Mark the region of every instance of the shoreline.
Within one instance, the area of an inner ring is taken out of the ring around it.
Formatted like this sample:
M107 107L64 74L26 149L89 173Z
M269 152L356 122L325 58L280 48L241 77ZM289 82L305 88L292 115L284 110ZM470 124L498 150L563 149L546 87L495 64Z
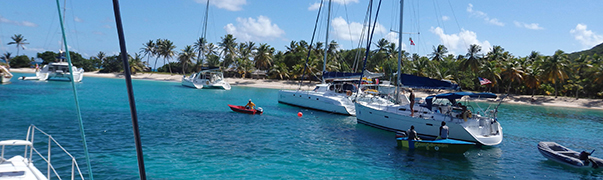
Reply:
M530 95L510 95L504 99L502 103L540 106L561 107L577 108L588 109L603 110L603 99L590 99L566 97L561 96L557 98L553 96L535 95L533 99ZM299 82L290 80L260 79L227 78L226 78L223 78L233 86L247 87L262 88L295 90L300 89ZM182 78L182 75L176 74L172 75L152 73L138 73L131 76L134 79L157 81L177 82L181 82ZM90 77L113 78L124 78L123 73L100 73L97 71L93 72L85 72L84 76ZM35 68L11 68L11 72L24 73L35 73ZM318 82L305 82L301 87L302 90L312 90ZM418 97L426 97L433 94L440 94L432 91L428 92L417 90L415 92ZM500 97L495 100L484 100L482 101L497 102L505 94L496 94Z

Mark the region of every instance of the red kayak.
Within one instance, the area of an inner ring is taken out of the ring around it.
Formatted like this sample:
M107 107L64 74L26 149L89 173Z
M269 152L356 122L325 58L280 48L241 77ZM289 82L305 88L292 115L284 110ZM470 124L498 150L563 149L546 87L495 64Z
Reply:
M228 105L231 109L232 110L236 112L244 113L249 114L262 114L263 112L262 108L252 109L248 109L244 106L230 105L229 103Z

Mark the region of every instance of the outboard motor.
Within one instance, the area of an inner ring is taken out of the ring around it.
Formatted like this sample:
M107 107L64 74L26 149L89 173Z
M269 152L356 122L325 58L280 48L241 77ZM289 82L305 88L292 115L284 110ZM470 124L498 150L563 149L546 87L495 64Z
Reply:
M263 113L263 109L261 107L257 107L259 108L255 109L261 113Z

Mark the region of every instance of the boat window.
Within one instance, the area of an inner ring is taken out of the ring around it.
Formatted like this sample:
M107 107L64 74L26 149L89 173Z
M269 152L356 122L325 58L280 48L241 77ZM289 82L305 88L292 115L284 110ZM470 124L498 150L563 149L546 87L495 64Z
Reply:
M318 91L320 87L318 86L317 86L312 90L314 91Z

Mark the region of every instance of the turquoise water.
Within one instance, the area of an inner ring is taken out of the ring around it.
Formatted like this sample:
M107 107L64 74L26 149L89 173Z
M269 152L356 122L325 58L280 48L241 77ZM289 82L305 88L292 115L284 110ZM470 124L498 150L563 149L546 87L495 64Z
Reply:
M231 91L213 90L198 90L182 87L179 83L133 80L147 175L151 179L352 179L515 179L603 179L603 171L575 170L548 160L538 153L536 146L539 141L554 141L576 150L595 150L594 156L603 157L603 142L601 132L603 128L603 112L596 110L502 104L498 118L504 129L504 140L500 145L489 147L476 147L463 154L444 154L402 150L396 147L395 134L356 123L355 118L303 109L277 103L277 90L234 86ZM95 179L137 179L138 173L129 107L124 80L87 77L77 87ZM86 169L71 86L64 82L21 81L13 79L13 83L0 86L0 139L25 139L28 124L33 124L52 135L77 158L82 170ZM262 115L250 115L232 112L226 104L245 104L250 98L266 112ZM58 169L63 173L69 170L69 162L65 161ZM23 150L9 150L13 155L22 154ZM66 158L61 156L52 158L55 163ZM31 74L14 73L17 77ZM36 147L45 147L42 141ZM303 117L296 117L301 110Z

